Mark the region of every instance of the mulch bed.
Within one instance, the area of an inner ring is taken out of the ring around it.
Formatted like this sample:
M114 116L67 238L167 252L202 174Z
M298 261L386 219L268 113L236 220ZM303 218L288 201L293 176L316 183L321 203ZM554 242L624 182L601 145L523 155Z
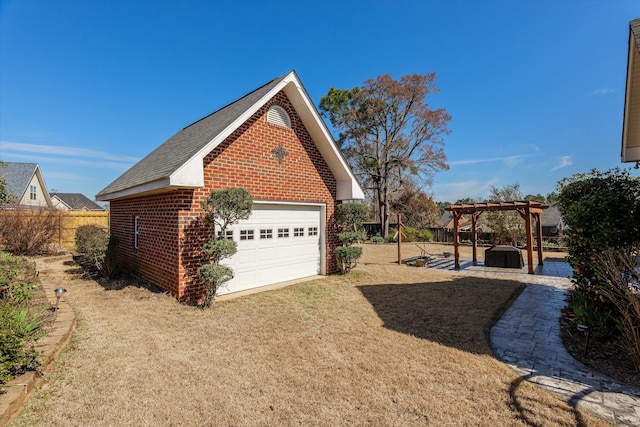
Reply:
M570 307L565 307L560 318L561 336L566 350L577 360L599 372L626 384L640 388L640 373L634 367L622 342L621 337L601 336L591 333L586 356L584 358L586 338L585 333L577 329L578 322L575 315Z

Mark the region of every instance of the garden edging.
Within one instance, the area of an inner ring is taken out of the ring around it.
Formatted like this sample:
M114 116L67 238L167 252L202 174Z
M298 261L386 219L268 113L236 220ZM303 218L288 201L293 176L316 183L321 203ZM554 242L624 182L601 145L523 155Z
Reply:
M52 367L61 351L69 341L75 329L76 323L75 315L71 307L63 296L60 301L54 322L47 335L39 339L36 343L37 350L42 353L41 366L37 372L28 372L6 383L3 387L3 392L0 396L0 426L6 426L19 415L25 402L29 399L37 387L41 386L46 380L45 375ZM36 269L39 273L40 283L52 307L56 306L56 298L54 290L58 286L47 279L45 258L37 258L36 263ZM64 257L71 259L71 255L67 253Z

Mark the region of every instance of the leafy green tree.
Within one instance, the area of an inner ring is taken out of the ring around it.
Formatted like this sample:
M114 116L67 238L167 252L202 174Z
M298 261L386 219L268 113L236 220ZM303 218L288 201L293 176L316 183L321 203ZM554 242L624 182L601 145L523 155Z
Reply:
M436 205L439 211L439 216L441 217L446 210L447 209L451 206L451 203L449 202L436 202Z
M449 133L447 126L450 117L443 108L431 109L427 98L438 92L435 73L406 75L395 81L389 74L366 80L362 86L348 90L332 88L321 98L320 109L323 115L328 118L339 133L337 140L352 168L369 195L377 205L377 211L384 235L388 234L392 194L409 176L429 183L434 172L448 169L443 148L443 136Z
M204 218L206 222L213 223L220 227L220 236L224 236L227 227L250 217L253 205L253 201L249 192L243 188L228 188L212 191L206 199L200 203L205 213ZM210 262L203 265L198 269L198 278L206 286L205 307L210 307L215 303L215 299L219 289L223 284L234 278L234 272L230 267L220 264L223 260L232 256L237 252L237 244L232 240L221 237L214 237L203 245L203 250L210 258Z
M458 199L455 203L456 204L472 204L477 202L477 200L473 198L469 197L465 197L467 198Z
M524 197L524 200L531 201L536 201L545 204L547 201L546 197L539 193L535 195L529 194Z
M420 189L416 184L411 181L406 181L399 195L393 202L392 207L395 212L402 214L402 222L407 226L423 229L430 226L438 220L441 215L438 207L432 198Z
M546 196L546 203L548 203L550 205L555 203L558 202L559 198L559 195L556 191L549 193Z

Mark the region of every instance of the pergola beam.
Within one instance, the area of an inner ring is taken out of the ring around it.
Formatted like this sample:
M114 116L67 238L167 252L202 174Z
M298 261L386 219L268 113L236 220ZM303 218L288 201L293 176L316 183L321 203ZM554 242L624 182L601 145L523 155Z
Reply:
M538 256L538 265L543 265L541 215L542 211L549 207L536 201L512 201L514 202L480 203L452 205L447 210L452 214L454 222L454 248L455 268L459 270L460 266L459 243L460 245L459 224L462 215L467 214L472 216L472 230L473 264L477 264L477 219L484 211L501 211L508 210L517 211L525 221L527 245L528 271L529 274L534 274L533 259L533 236L532 217L536 222L536 228Z

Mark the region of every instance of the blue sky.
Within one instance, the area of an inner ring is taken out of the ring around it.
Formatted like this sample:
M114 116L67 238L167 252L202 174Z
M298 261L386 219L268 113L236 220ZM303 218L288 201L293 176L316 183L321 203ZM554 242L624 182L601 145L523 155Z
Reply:
M640 16L640 4L637 0L389 1L298 1L40 0L0 0L0 160L39 163L50 190L85 193L90 198L180 129L294 68L317 106L330 87L349 89L386 72L397 78L405 74L435 72L440 92L430 101L434 107L444 107L453 118L445 141L450 171L438 173L429 192L438 201L487 197L490 187L519 183L524 194L550 193L559 179L596 168L603 171L620 165L620 146L624 99L629 21Z

